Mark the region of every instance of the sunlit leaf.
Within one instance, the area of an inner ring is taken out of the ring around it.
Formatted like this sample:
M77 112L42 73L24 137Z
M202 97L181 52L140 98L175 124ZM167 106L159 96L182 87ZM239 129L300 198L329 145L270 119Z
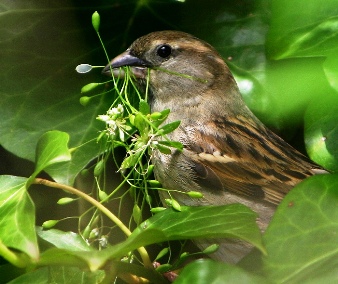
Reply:
M37 231L38 236L45 241L58 248L62 249L66 249L72 251L91 251L92 249L83 239L80 235L73 232L64 232L56 229L44 230L42 228L38 228Z
M191 263L185 267L178 278L174 283L183 284L187 284L191 283L202 284L208 283L209 284L237 283L253 283L251 284L267 283L266 280L256 275L247 272L237 267L232 266L228 264L214 261L209 259L202 259Z
M288 194L282 202L264 236L264 240L267 250L267 256L264 260L265 270L272 281L280 283L328 283L337 278L338 272L338 240L337 236L338 228L338 175L319 175L306 180L300 184Z
M68 148L69 135L66 133L58 131L49 131L42 135L37 144L36 151L36 167L35 172L36 174L43 170L52 165L63 162L70 161L71 157L70 152Z
M3 244L10 248L13 248L23 252L30 256L34 260L38 260L39 252L35 230L35 206L27 192L26 187L27 178L11 176L0 176L0 210L1 214L0 223L0 239Z

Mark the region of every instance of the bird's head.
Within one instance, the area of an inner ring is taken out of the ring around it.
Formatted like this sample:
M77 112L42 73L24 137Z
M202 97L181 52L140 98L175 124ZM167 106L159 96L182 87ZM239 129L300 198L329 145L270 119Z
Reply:
M230 96L237 96L238 91L237 86L227 66L221 57L213 47L207 43L189 34L176 31L162 31L151 33L135 40L127 50L115 58L104 68L102 73L111 76L124 76L124 71L118 69L119 67L130 66L135 78L141 87L146 85L149 70L149 77L150 97L153 110L157 110L156 104L160 104L163 110L163 104L167 107L173 109L177 103L177 99L183 100L188 106L192 106L208 99L208 96L223 89L228 88ZM219 94L219 96L223 96L224 92Z

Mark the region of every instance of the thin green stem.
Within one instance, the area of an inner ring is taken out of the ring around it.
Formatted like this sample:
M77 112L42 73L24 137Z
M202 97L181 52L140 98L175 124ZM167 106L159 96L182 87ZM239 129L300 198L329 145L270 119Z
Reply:
M49 187L61 189L76 195L82 198L94 206L104 214L122 230L126 236L130 236L131 232L128 227L125 226L121 220L108 209L98 201L93 198L85 193L73 187L67 185L61 184L44 179L39 178L35 178L33 182L35 184L41 184ZM152 265L148 254L144 247L140 247L138 250L144 263L145 267L151 267Z

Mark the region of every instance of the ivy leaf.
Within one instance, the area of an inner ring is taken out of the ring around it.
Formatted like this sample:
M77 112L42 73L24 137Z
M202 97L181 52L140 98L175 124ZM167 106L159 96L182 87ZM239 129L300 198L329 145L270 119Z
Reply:
M179 240L203 238L223 238L240 239L249 242L263 252L265 251L264 247L262 243L260 231L256 223L257 214L245 206L240 204L232 204L223 206L210 206L190 207L184 206L180 207L181 211L170 209L163 210L142 223L136 228L126 241L113 246L102 251L81 252L77 252L55 249L51 249L45 252L41 256L41 265L55 264L64 262L82 267L86 264L89 269L93 271L101 267L110 259L117 259L142 246L173 240Z
M0 239L2 244L10 248L12 248L25 253L34 260L37 260L39 256L39 250L35 230L35 207L33 202L27 192L26 187L27 178L11 176L4 176L0 176L0 210L1 214L0 223ZM0 254L7 259L5 255L4 256L0 249Z
M184 268L175 282L175 283L180 284L187 284L191 283L200 284L208 283L212 284L231 283L248 283L253 284L268 283L265 279L261 278L258 276L247 272L238 267L233 266L226 263L217 262L209 259L200 259L189 264Z
M67 133L59 131L49 131L42 135L38 141L36 148L36 156L35 160L36 164L35 170L33 174L30 178L31 181L40 171L48 169L47 168L59 163L64 162L70 161L71 157L70 151L68 148L69 135Z
M264 269L270 279L275 283L334 283L337 278L338 272L338 240L337 236L338 228L338 175L332 175L327 174L314 176L304 181L298 185L284 198L277 211L263 238L267 251L267 255L264 259Z
M174 122L167 124L160 128L158 132L157 131L157 135L164 135L172 132L179 127L179 126L181 122L182 121L174 121Z

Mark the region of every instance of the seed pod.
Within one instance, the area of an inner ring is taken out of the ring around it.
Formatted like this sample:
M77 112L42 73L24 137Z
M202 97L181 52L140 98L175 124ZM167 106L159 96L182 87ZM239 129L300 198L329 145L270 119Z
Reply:
M108 195L106 194L107 193L99 189L99 193L98 191L99 195L98 193L99 197L100 201L101 201L105 200L105 202L108 197Z
M81 93L85 93L90 91L94 89L101 84L99 83L91 83L87 84L81 88Z
M201 192L195 191L190 191L186 193L188 194L187 195L193 198L203 198L203 194Z
M167 209L164 207L155 207L150 210L152 213L156 213L155 214L163 211Z
M161 187L161 183L156 180L148 180L148 184L152 187L156 188Z
M94 28L94 29L98 34L100 23L100 16L98 12L96 10L92 15L92 24Z
M82 96L84 97L81 97L79 101L81 105L86 106L89 102L91 98L87 96Z
M94 176L97 177L101 175L104 168L104 160L100 160L99 163L98 161L94 168Z
M203 253L208 254L210 254L216 252L218 250L219 246L218 244L213 244L209 246L203 250Z
M142 213L140 207L136 204L134 204L133 211L132 215L134 220L136 224L140 224L142 216Z
M42 227L45 229L49 229L55 226L59 221L60 220L50 220L43 222Z
M76 200L76 199L71 198L67 197L63 198L62 198L57 201L57 204L62 205L64 205L72 202Z
M163 249L162 249L158 254L155 259L155 261L156 261L164 256L168 254L169 250L169 248L167 247Z

